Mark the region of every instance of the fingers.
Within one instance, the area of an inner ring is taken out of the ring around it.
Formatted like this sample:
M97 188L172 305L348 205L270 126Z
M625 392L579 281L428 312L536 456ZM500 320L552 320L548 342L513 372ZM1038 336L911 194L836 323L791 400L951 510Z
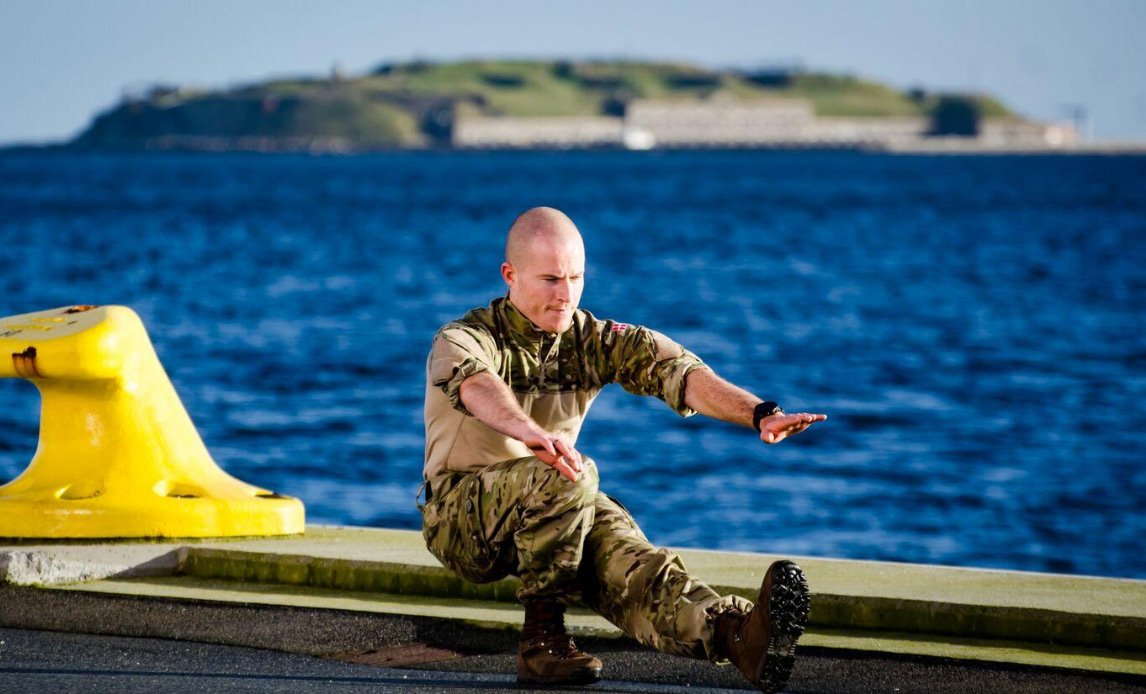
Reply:
M828 416L822 414L798 413L792 416L807 424L825 420Z
M556 450L569 464L571 468L577 472L581 472L582 464L580 454L563 440L557 437L554 441Z
M827 416L822 414L798 413L791 416L792 420L787 426L788 429L792 429L794 433L801 431L816 422L826 420Z
M760 440L769 444L778 443L789 436L800 433L813 424L827 419L827 415L823 414L801 413L796 413L777 418L771 425L766 425L761 432Z
M537 456L541 461L554 468L561 474L572 482L576 482L583 465L581 455L560 437L554 436L540 436L530 441L527 445Z
M567 463L565 458L558 458L551 466L559 472L563 476L571 482L576 482L578 477L578 473L574 471L572 467Z
M540 445L531 445L530 448L535 450L539 447L551 456L556 457L557 453L554 448L553 441L547 437L542 437L538 439Z
M812 421L808 416L801 414L794 417L796 417L787 427L787 432L789 435L799 433L811 425Z

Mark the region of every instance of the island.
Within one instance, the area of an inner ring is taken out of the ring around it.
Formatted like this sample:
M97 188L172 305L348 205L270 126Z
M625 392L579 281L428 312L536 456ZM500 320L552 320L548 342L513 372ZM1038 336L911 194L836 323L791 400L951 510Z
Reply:
M1049 148L1074 143L1075 133L1069 126L1035 123L1021 117L989 95L936 93L919 87L904 91L852 76L807 71L792 67L717 70L683 63L625 60L475 60L448 62L415 61L384 64L362 76L348 77L339 68L324 76L274 80L222 90L199 90L162 84L123 97L66 146L70 149L110 151L161 150L345 153L413 149L589 149L771 148L912 150L917 149Z

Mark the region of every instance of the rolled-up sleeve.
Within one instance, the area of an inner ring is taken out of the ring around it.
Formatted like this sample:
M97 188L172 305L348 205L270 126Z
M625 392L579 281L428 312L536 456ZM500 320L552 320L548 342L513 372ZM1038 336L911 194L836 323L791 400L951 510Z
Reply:
M496 349L492 338L482 331L456 324L451 324L442 328L435 336L427 364L429 382L444 392L453 407L467 415L471 415L462 402L460 395L460 386L465 379L484 371L496 371Z
M674 412L686 417L697 413L685 404L685 384L687 375L695 369L708 368L700 358L663 334L647 328L622 324L613 324L606 327L607 338L612 344L608 351L615 380L627 391L635 394L655 396L667 403Z

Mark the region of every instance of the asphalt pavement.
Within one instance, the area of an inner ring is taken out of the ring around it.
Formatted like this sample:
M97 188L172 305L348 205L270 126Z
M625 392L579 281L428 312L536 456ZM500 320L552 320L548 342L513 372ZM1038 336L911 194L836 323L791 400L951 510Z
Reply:
M0 690L6 694L93 691L112 693L167 691L190 692L462 692L473 691L520 694L555 691L520 688L514 683L514 654L505 652L470 655L411 668L382 667L345 663L333 659L255 648L151 638L96 635L0 628ZM812 651L802 654L789 687L796 692L1146 692L1146 679L1026 668L993 666L944 660L894 658ZM633 644L588 640L583 645L606 660L606 679L591 687L566 690L600 692L647 692L658 694L736 692L748 689L734 670L650 652Z
M451 692L456 691L529 692L514 683L517 627L487 628L457 620L414 615L129 596L0 586L0 693L24 692L287 691ZM1018 665L993 664L950 658L894 655L834 648L800 647L790 686L791 692L1146 692L1146 677ZM579 637L579 644L605 661L605 679L590 689L599 692L727 692L750 690L735 668L659 654L626 638ZM391 666L354 664L364 660Z

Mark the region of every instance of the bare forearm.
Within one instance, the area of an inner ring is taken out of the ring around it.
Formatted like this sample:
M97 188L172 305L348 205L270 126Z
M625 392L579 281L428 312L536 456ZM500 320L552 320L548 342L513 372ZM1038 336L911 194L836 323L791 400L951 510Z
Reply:
M737 386L732 384L718 376L712 370L700 368L688 373L685 383L685 403L692 409L703 415L720 420L752 428L754 408L762 399Z
M564 437L547 432L523 411L510 389L500 378L489 372L481 372L462 381L459 395L464 406L481 422L500 433L518 440L525 444L539 460L552 467L571 482L576 482L582 472L582 460L580 455Z
M460 397L467 410L481 422L500 433L522 441L543 429L522 410L509 387L497 376L487 371L473 375L462 382L460 389Z

